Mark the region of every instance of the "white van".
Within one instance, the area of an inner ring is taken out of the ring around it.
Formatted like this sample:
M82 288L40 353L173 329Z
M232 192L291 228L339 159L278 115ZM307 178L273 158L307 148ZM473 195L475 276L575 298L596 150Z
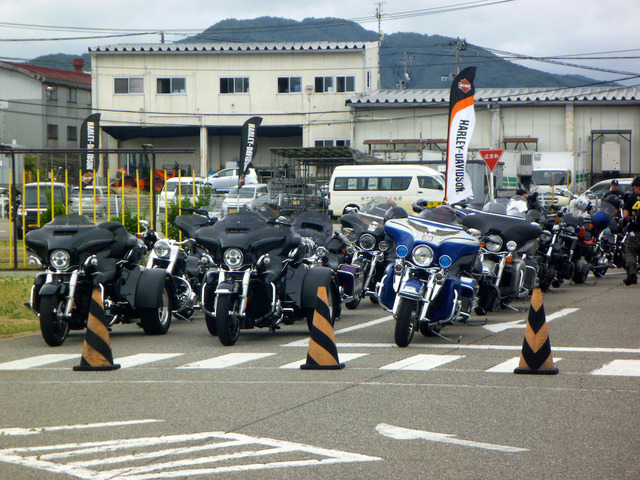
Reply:
M195 195L196 199L200 194L205 184L204 178L196 177L180 177L182 178L174 177L167 180L162 190L158 195L158 205L157 209L158 215L163 216L165 215L165 197L168 204L177 203L178 192L179 190L182 198L192 198L194 195L194 183L195 185Z
M378 164L362 165L345 165L336 167L333 173L329 184L328 211L331 216L341 216L347 207L356 207L360 208L369 200L375 197L385 197L412 213L412 204L419 199L427 199L432 207L443 203L445 191L445 179L443 174L434 169L424 166L412 164L408 165L396 164Z

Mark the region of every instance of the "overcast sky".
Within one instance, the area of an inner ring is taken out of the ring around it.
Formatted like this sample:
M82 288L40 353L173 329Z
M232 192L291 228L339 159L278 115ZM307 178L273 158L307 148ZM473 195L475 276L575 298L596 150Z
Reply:
M407 32L463 38L470 43L484 47L533 56L550 56L611 52L607 56L640 57L640 0L513 0L509 1L491 0L389 0L382 3L382 31L386 33ZM25 39L100 35L100 32L87 32L17 28L8 27L6 23L115 29L163 30L203 30L220 21L229 18L243 19L270 16L293 19L335 17L358 21L364 28L374 31L378 28L375 16L378 2L371 0L224 0L110 0L103 2L80 0L0 0L0 60L21 60L52 53L82 54L91 46L119 43L160 42L159 35L66 41L6 41L13 39ZM613 60L578 60L580 64L611 69L640 75L640 61L637 57ZM562 72L581 74L595 78L623 78L618 73L604 74L587 70L563 68ZM495 4L474 8L465 8L455 12L424 14L426 10L491 2ZM559 69L537 62L525 62L527 66L552 72ZM167 34L168 42L182 37ZM637 78L628 83L640 84ZM394 14L403 18L393 19Z

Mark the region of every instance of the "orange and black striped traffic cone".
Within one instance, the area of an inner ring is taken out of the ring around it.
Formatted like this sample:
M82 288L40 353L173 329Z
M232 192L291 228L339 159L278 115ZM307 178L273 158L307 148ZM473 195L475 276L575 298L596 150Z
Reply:
M307 359L305 364L300 365L301 369L306 370L321 369L328 370L341 369L345 367L345 364L339 362L333 327L331 323L331 311L328 304L327 289L325 286L319 286L317 292L316 306L315 308L309 343Z
M93 290L88 317L87 326L80 365L72 367L74 371L105 371L114 370L120 368L120 364L114 364L110 343L109 331L106 324L105 315L101 291L98 287Z
M554 367L544 309L541 289L537 288L533 291L528 317L524 340L519 365L513 372L517 374L556 374L559 372L558 368Z

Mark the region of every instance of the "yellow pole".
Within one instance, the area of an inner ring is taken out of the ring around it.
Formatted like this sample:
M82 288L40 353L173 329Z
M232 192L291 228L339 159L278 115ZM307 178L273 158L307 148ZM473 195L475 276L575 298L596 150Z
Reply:
M164 192L164 196L165 214L165 238L168 238L168 208L169 210L167 191L167 184L165 179ZM167 178L167 173L165 168L164 172L164 176L166 180Z
M80 168L79 173L79 190L78 194L79 210L79 215L83 215L82 206L82 192L83 188L82 181L82 171Z
M124 199L124 171L123 173L122 171L120 184L121 188L121 195L122 199L121 212L121 222L124 226L124 204L125 206Z
M140 222L139 224L140 216L140 191L141 190L137 189L137 216L138 220L137 225L137 233L140 233ZM136 184L140 185L139 184L139 169L136 169Z
M68 215L69 213L68 203L69 195L68 175L68 171L69 170L65 169L65 193L66 191L65 200L65 214Z
M51 173L51 196L52 202L51 219L55 219L55 201L54 180L54 171L52 168Z
M23 197L22 220L22 226L23 234L22 236L23 240L22 244L23 248L23 266L27 267L26 266L26 245L25 241L26 231L26 206L24 202L25 200ZM23 169L23 194L26 193L24 187L26 183L26 175ZM37 190L40 190L38 185ZM38 200L39 198L39 191L38 192Z
M181 172L179 169L178 176L179 181L178 184L178 214L181 215L181 199L182 201L181 194ZM181 231L179 231L179 241L182 241L182 238Z
M36 178L37 184L36 188L37 196L37 224L39 228L40 226L40 172L38 168ZM24 186L24 181L23 184ZM24 207L23 210L24 212Z
M8 214L9 220L9 265L13 265L13 230L14 232L13 224L14 220L12 204L12 197L13 187L11 182L12 176L12 171L10 168L9 173L9 210Z
M195 192L195 171L192 171L192 207L195 207L195 197L196 199Z
M110 180L110 173L108 168L107 170L107 187L106 185L107 191L107 202L108 200L107 209L107 220L108 222L111 218L110 199L110 192L111 190L109 182Z
M95 225L96 221L96 187L95 174L95 170L93 170L92 182L93 186L93 221Z

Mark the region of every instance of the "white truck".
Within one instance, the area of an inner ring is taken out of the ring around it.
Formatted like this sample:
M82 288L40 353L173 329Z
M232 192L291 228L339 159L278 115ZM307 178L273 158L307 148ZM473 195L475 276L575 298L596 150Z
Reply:
M547 208L551 207L560 208L567 205L574 196L587 189L586 152L537 152L533 154L532 183L530 193L538 192L538 199L542 206Z

